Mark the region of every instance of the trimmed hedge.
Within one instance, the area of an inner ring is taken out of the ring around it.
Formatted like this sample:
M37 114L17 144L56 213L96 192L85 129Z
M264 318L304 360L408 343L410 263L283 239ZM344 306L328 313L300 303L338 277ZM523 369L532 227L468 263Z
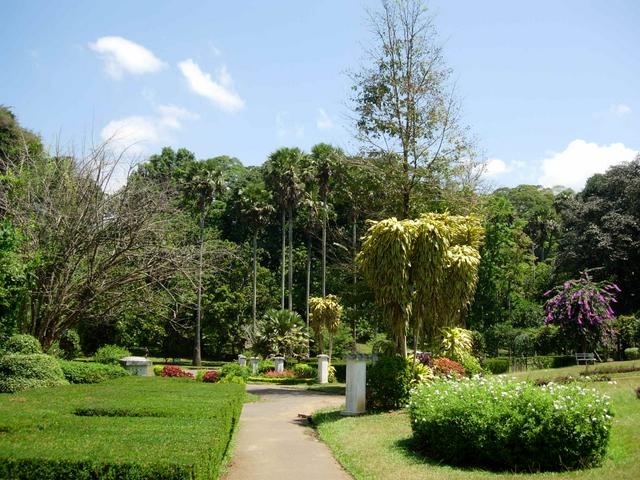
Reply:
M245 398L244 388L237 385L208 385L182 379L127 377L96 385L74 385L62 388L24 392L24 402L12 402L10 396L0 397L0 478L28 480L66 479L71 480L105 479L120 480L201 480L218 478L221 463L226 453Z
M0 392L12 393L32 388L45 387L52 387L68 384L58 363L54 357L44 354L9 354L0 358Z
M484 364L485 369L494 374L499 374L508 373L510 365L508 357L495 357L485 359Z
M628 348L624 350L624 356L626 360L635 360L640 359L640 352L639 348L635 347L631 348Z
M411 423L416 443L420 449L430 457L449 464L513 471L555 471L597 466L604 458L612 424L608 397L575 385L567 386L551 384L539 387L532 384L479 379L469 380L457 381L439 381L419 386L412 395L409 406Z
M250 372L248 367L243 367L238 364L239 363L231 362L226 364L221 368L219 373L222 378L233 376L240 377L245 381L249 378Z
M315 379L301 378L294 377L292 378L287 378L277 377L273 378L266 377L250 376L247 381L250 383L263 383L283 385L304 384L310 385L315 383Z
M120 366L95 363L59 360L59 363L65 378L71 383L78 384L97 383L116 378L127 376L128 372Z
M28 355L33 354L42 354L42 348L38 340L33 336L26 334L18 334L10 337L4 345L4 349L7 354L24 354Z

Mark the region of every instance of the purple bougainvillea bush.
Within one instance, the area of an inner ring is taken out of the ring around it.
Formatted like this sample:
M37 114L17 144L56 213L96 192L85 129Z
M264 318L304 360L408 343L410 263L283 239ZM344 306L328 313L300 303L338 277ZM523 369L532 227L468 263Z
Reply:
M545 304L546 324L556 324L563 330L566 335L576 341L576 347L580 347L584 351L590 346L594 347L608 334L610 329L607 323L615 318L612 305L616 302L616 293L621 292L617 285L607 282L594 282L588 272L582 272L579 279L567 281L562 285L544 294L551 297Z

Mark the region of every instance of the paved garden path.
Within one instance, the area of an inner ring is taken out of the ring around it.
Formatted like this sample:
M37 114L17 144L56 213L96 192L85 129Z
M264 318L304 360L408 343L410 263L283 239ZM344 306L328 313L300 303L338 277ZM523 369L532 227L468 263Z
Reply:
M248 385L246 390L260 396L260 401L244 404L240 420L239 429L236 435L232 460L224 480L347 480L351 479L332 456L327 446L315 437L315 433L298 414L309 415L319 409L329 407L338 407L344 403L344 396L321 393L298 388L269 385Z

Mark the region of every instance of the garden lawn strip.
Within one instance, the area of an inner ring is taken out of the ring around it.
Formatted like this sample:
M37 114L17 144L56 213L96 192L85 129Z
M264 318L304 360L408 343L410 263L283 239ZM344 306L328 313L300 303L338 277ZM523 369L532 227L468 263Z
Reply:
M639 384L637 378L621 376L613 378L616 383L599 382L588 385L610 396L614 414L610 445L602 465L596 468L563 472L536 473L532 474L503 472L495 473L483 470L447 466L416 453L412 446L412 434L408 414L403 410L380 414L373 414L356 417L342 417L338 411L317 413L314 418L320 438L328 444L336 457L349 473L357 480L508 480L549 480L578 479L601 480L637 480L640 476L640 403L634 391Z
M23 479L51 479L56 478L77 479L96 478L165 480L170 479L216 479L245 398L243 386L198 383L188 379L128 377L94 385L80 385L36 390L0 396L0 478Z

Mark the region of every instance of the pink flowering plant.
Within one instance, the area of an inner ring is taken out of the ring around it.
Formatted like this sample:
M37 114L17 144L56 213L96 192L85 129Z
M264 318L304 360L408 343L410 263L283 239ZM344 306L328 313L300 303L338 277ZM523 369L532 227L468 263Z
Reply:
M567 281L562 285L545 293L545 296L551 296L544 306L546 316L545 324L556 324L563 330L566 335L580 343L580 347L585 351L588 345L595 346L609 330L609 322L615 318L612 304L616 303L616 293L621 291L617 285L607 282L594 282L588 272L586 271L581 273L580 279Z

